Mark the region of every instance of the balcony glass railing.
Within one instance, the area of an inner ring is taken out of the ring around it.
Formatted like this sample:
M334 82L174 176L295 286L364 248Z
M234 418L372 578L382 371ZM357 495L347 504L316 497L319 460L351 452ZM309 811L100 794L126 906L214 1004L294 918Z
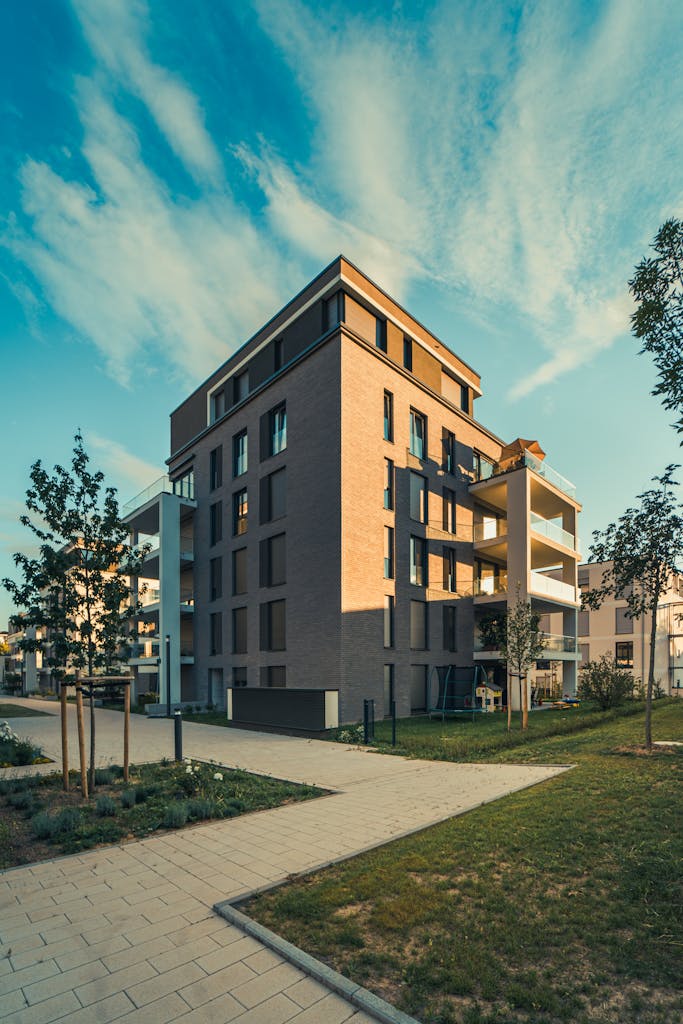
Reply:
M578 647L576 637L570 636L553 634L542 632L541 635L543 642L544 652L553 653L553 652L564 653L577 653Z
M562 601L575 603L577 599L577 593L576 588L572 585L548 576L536 571L530 571L530 590L536 594L543 595Z
M576 543L575 536L557 524L544 518L531 511L530 516L531 527L534 531L575 551Z
M141 594L139 598L140 602L143 607L154 604L160 601L160 590L155 588L148 588L145 592Z
M493 521L487 521L474 525L474 542L492 539L497 537L506 536L508 531L507 519L500 519Z
M194 499L194 478L192 473L172 482L167 475L163 475L134 497L123 505L121 509L121 514L124 519L158 495L164 493L172 493L188 499Z
M507 572L502 572L497 576L489 576L476 578L474 581L474 596L488 596L498 594L506 593L508 588L508 576Z
M574 500L576 496L576 486L555 470L546 462L540 460L527 451L521 454L515 462L506 463L502 469L499 463L493 464L488 461L474 459L473 468L474 480L477 482L495 477L499 475L525 466L533 471Z

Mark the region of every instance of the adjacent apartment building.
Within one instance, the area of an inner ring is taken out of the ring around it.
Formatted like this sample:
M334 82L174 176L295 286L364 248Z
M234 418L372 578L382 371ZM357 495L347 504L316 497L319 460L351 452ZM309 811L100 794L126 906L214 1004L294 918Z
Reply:
M579 612L578 622L579 646L582 664L608 654L614 658L619 666L630 670L636 680L647 680L649 670L651 618L649 614L635 620L627 615L628 607L625 598L608 598L599 610L584 610ZM666 695L683 696L683 575L673 574L657 611L657 629L655 641L655 680ZM593 589L601 584L605 568L611 563L600 562L580 564L578 578L580 589Z
M339 256L172 412L168 475L124 509L135 540L151 540L134 670L138 689L154 689L176 701L212 702L223 708L235 688L255 688L254 700L267 701L272 691L336 691L339 722L359 720L365 699L373 698L377 715L386 714L394 698L399 716L429 709L446 667L482 665L504 688L507 683L498 652L483 649L476 625L481 616L527 597L541 614L555 614L562 627L546 641L563 692L574 692L578 657L577 519L580 508L572 485L548 465L538 445L520 439L508 445L476 420L475 405L482 392L478 374L347 259Z

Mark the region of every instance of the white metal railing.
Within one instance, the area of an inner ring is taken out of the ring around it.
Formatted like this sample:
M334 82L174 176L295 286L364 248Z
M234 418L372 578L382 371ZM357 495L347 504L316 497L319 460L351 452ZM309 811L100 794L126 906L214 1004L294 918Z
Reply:
M532 570L530 573L530 590L536 593L560 600L575 603L577 599L576 594L576 588L572 585Z
M542 517L536 513L530 512L530 519L531 526L534 531L575 551L576 545L576 539L574 535L557 524Z
M474 526L474 542L491 539L507 535L508 529L507 519L497 519L479 523Z

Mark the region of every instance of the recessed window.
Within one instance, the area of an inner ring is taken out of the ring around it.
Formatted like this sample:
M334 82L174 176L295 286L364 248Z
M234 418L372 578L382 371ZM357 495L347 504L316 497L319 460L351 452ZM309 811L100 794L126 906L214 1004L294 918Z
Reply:
M221 389L213 393L210 400L211 414L210 416L211 422L214 422L225 414L226 408L225 389Z
M423 523L427 523L427 482L424 476L410 471L410 518L418 522Z
M222 486L222 445L210 451L209 484L212 491Z
M384 407L383 436L385 441L393 442L393 396L389 391L384 391Z
M394 465L393 460L385 459L385 472L384 495L383 505L386 510L394 510Z
M428 620L427 603L423 601L410 601L410 647L414 650L426 650L428 647Z
M247 548L242 548L232 551L232 591L233 595L240 595L246 593L248 588L247 583Z
M236 688L247 687L247 666L234 666L232 670L232 686Z
M384 665L383 677L384 699L384 717L388 717L392 712L392 704L395 699L394 670L394 664Z
M331 330L344 320L344 293L340 291L325 301L324 302L323 331Z
M587 610L582 610L578 612L577 620L577 632L579 636L590 636L590 612Z
M444 546L443 551L443 589L448 592L456 593L456 549Z
M286 534L282 533L266 539L260 542L260 586L265 587L272 587L286 583Z
M247 472L248 466L248 440L247 431L243 430L233 437L233 477L238 477Z
M454 433L444 428L442 435L443 471L451 474L455 474L455 446L456 442Z
M495 466L493 461L477 451L473 451L473 472L476 481L489 479L494 473Z
M385 353L387 352L387 327L386 320L377 317L376 322L376 347L380 350Z
M618 642L615 646L615 659L618 667L625 668L633 668L634 663L633 654L633 641L629 642Z
M247 607L234 608L232 614L233 636L233 644L232 651L236 654L242 654L247 652Z
M279 600L261 604L260 609L260 650L265 651L278 651L286 649L286 600Z
M421 460L425 460L427 447L426 440L426 418L420 413L412 409L410 411L410 453Z
M384 600L384 638L383 643L385 649L394 648L394 602L395 600L393 596L387 595Z
M282 403L269 411L261 417L261 461L285 450L287 446L287 422L286 403Z
M222 502L218 501L210 505L209 514L209 535L210 545L214 545L222 540Z
M427 544L425 539L411 535L410 540L410 580L411 584L422 587L427 587Z
M392 527L384 527L384 578L389 579L394 579L394 531Z
M457 652L457 608L454 606L442 605L443 619L443 649L452 652Z
M194 499L194 471L190 470L172 481L172 493L184 498Z
M413 343L411 338L404 336L403 341L403 365L407 370L412 371L413 367Z
M272 688L286 688L286 666L263 666L261 669L261 686Z
M286 513L286 468L284 467L260 480L260 523L267 523L283 517Z
M449 488L443 487L443 527L444 531L455 534L457 532L456 517L456 499L455 492Z
M222 612L210 613L210 655L217 655L222 653Z
M615 607L615 633L620 634L633 634L633 618L628 616L628 607Z
M284 364L284 338L278 338L273 343L273 356L274 372L277 372Z
M233 494L233 536L239 536L247 532L248 520L248 496L247 489L243 488Z
M465 412L469 415L470 407L470 389L465 385L461 385L460 392L461 390L460 400L460 404L461 410Z
M233 377L233 404L237 404L247 398L249 391L249 378L248 369Z
M213 601L222 598L222 557L211 558L209 563L210 569L210 600Z

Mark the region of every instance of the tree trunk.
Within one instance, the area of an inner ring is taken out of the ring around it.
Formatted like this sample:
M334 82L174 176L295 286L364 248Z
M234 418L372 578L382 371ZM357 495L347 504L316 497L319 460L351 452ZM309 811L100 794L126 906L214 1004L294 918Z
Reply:
M655 646L656 639L657 617L657 602L652 612L652 616L650 634L650 647L648 677L646 690L645 713L645 744L648 751L652 750L652 735L651 726L652 704L654 684Z
M511 676L508 670L507 677L507 731L510 732L511 730L512 713L511 704Z
M90 707L90 755L89 778L89 791L92 795L95 787L95 717L94 694L94 688L91 684L89 705Z
M522 731L526 731L528 728L528 716L529 712L528 705L528 691L526 673L521 678L521 685Z

